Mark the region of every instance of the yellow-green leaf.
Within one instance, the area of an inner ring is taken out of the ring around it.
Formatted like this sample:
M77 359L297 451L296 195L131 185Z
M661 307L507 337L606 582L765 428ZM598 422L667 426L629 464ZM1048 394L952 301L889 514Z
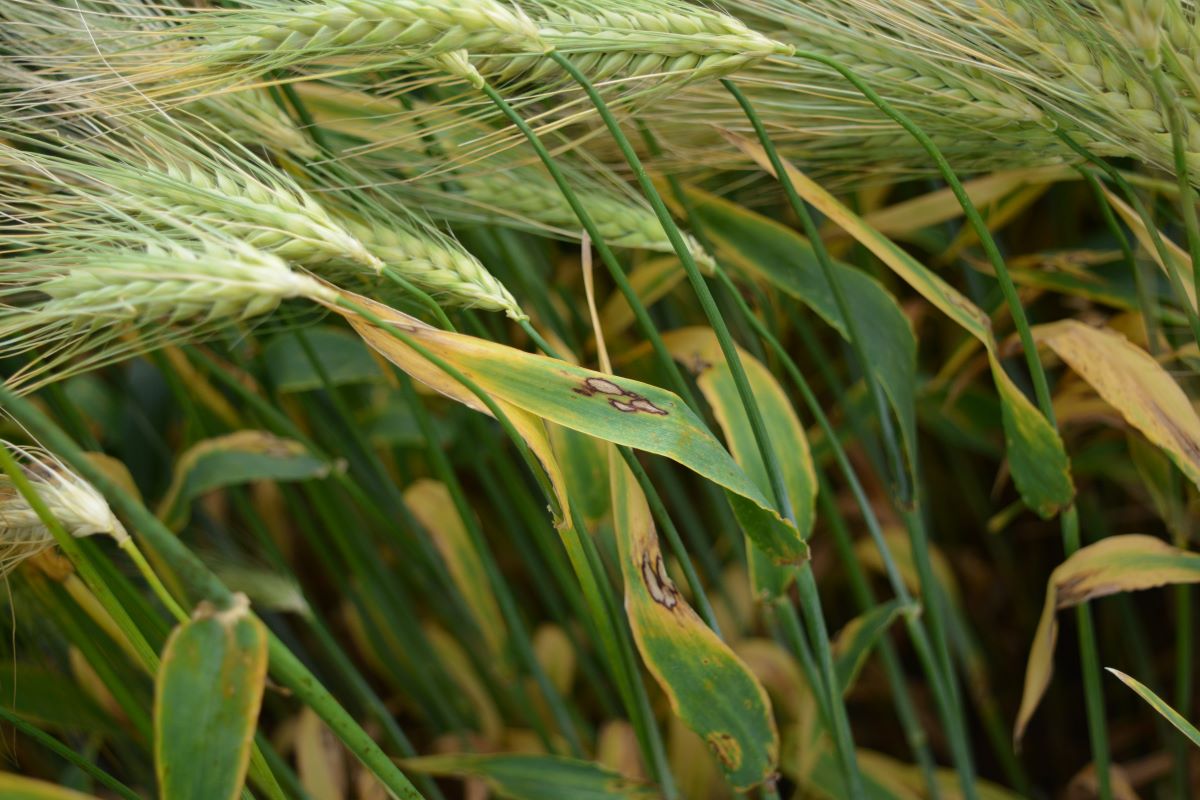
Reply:
M297 481L327 476L334 466L312 455L299 442L279 437L264 431L245 430L204 440L188 448L177 461L172 481L165 495L159 504L157 513L170 527L179 528L186 523L190 502L206 492L223 487L259 480Z
M86 794L35 779L9 773L0 773L0 796L8 800L96 800L95 796Z
M429 536L447 568L450 577L458 588L475 618L493 660L503 666L507 661L507 630L480 555L476 550L446 486L440 482L420 478L404 490L404 501Z
M1149 441L1161 448L1193 483L1200 487L1200 419L1186 394L1150 354L1130 342L1125 336L1112 330L1095 328L1073 319L1035 327L1034 332L1036 339L1050 348L1133 426L1143 433Z
M668 350L695 378L698 386L711 407L735 460L764 493L770 492L770 480L730 370L713 331L703 327L689 327L668 332L663 338ZM766 367L744 351L739 351L772 444L778 456L790 502L801 536L807 538L813 527L818 483L805 432L786 394ZM750 573L754 591L758 596L777 597L785 592L793 577L793 570L775 564L755 547L749 549Z
M1122 592L1136 591L1171 584L1200 583L1200 555L1179 549L1151 536L1131 534L1110 537L1078 550L1052 572L1043 609L1030 651L1022 699L1015 726L1014 740L1019 742L1050 681L1057 633L1057 611L1100 597Z
M849 209L821 186L793 167L787 166L788 175L803 198L858 241L926 299L978 340L987 350L990 369L999 395L1010 468L1016 485L1026 503L1041 516L1049 517L1071 502L1074 492L1065 449L1056 431L1008 376L999 360L995 338L988 316L967 298ZM731 140L766 170L771 171L770 164L761 148L745 139L730 135Z
M1134 691L1153 708L1189 739L1195 746L1200 747L1200 730L1147 687L1135 679L1113 668L1107 670L1114 675Z
M809 241L789 227L728 201L694 188L687 188L690 205L724 263L752 277L762 280L811 308L845 338L848 328L832 289ZM895 413L906 452L912 454L916 435L915 393L916 343L912 327L894 298L874 279L851 266L836 261L832 264L838 283L844 293L873 372Z
M590 762L553 756L505 754L493 755L456 754L412 758L402 762L406 768L415 772L436 775L480 778L500 797L512 800L650 800L659 795L652 787L629 779Z
M249 613L246 597L238 595L236 603L229 610L218 611L207 605L201 606L193 619L178 626L167 641L156 680L154 714L156 771L163 800L232 800L240 795L251 755L251 750L268 667L266 627Z
M773 774L778 756L778 739L767 693L748 668L716 634L691 609L666 573L649 507L633 475L612 448L610 458L614 523L625 590L625 606L634 638L644 663L666 694L676 715L703 739L716 756L731 786L747 790Z
M414 339L476 383L504 408L523 411L525 421L512 420L545 464L544 452L552 454L541 419L605 440L666 456L720 485L727 491L733 510L757 544L779 562L795 562L807 559L807 548L796 529L776 513L759 489L679 397L661 388L622 377L612 376L474 337L433 328L412 317L361 297L347 295ZM361 317L339 308L369 345L418 380L478 410L486 407L466 389L407 345ZM556 482L564 508L567 492ZM536 447L530 436L543 440Z

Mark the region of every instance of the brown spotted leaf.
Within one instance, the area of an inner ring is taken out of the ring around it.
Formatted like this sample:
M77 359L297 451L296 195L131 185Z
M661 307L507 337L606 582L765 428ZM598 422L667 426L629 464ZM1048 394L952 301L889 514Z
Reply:
M631 472L612 449L610 461L614 524L625 591L625 606L634 638L642 659L667 696L676 715L707 744L717 758L730 784L741 791L758 784L774 773L780 744L766 691L747 666L692 610L667 574L648 504Z
M656 386L579 367L564 361L535 355L483 339L433 328L410 316L364 298L347 294L350 302L365 307L473 381L505 410L522 411L512 422L545 464L553 452L541 421L548 421L617 444L669 457L725 488L735 514L755 543L777 561L795 563L808 558L808 549L795 527L780 517L759 489L678 395ZM470 391L409 346L362 317L338 307L368 344L416 379L479 411L487 408ZM565 509L567 500L563 484L555 482Z
M1014 739L1019 742L1050 681L1057 633L1057 611L1103 596L1152 588L1169 584L1200 583L1200 555L1179 549L1151 536L1131 534L1110 537L1078 550L1051 573L1044 606L1029 656L1022 699L1015 726Z

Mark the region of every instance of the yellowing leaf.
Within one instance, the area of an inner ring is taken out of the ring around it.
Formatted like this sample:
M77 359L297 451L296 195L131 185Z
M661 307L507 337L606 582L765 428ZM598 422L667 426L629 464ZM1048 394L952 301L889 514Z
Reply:
M560 360L539 356L482 339L432 328L412 317L360 297L344 295L358 305L363 305L454 367L507 409L524 411L521 423L514 417L513 422L545 465L553 460L541 419L605 440L665 456L684 465L726 489L734 512L757 544L779 562L797 562L807 558L807 548L796 529L775 512L762 493L680 398L659 387L582 368ZM407 345L360 316L339 308L368 344L418 380L479 411L487 408L472 393ZM567 498L561 483L555 482L565 509Z
M695 378L724 433L735 460L763 492L770 491L770 480L730 370L713 331L703 327L690 327L670 331L662 337L667 349ZM811 531L815 517L817 480L805 432L786 394L763 364L743 351L739 352L781 468L798 529L805 539ZM749 550L751 582L758 596L776 597L784 593L793 577L792 570L772 563L755 546Z
M79 792L42 781L9 773L0 773L0 795L7 800L97 800L94 796Z
M864 218L865 222L883 234L894 237L959 218L964 210L950 188L946 187L869 213ZM988 205L1023 187L1040 186L1066 180L1077 180L1079 176L1075 170L1059 165L1028 168L993 173L965 182L963 186L971 200L978 206Z
M473 614L493 659L502 664L507 660L507 630L480 555L476 550L446 486L430 479L419 479L404 490L404 501L420 524L425 529L446 566L450 576Z
M1074 491L1069 472L1069 463L1062 443L1057 433L1006 373L998 358L996 342L988 316L967 298L847 208L831 194L794 167L787 166L787 172L800 196L857 240L926 299L976 338L986 349L993 378L999 395L1010 466L1014 481L1025 502L1040 515L1049 517L1072 501ZM741 137L727 134L728 138L767 171L773 173L769 162L761 147Z
M1014 740L1019 742L1050 681L1057 633L1057 611L1097 598L1117 593L1141 590L1169 584L1200 583L1200 554L1183 551L1151 536L1131 534L1110 537L1078 550L1052 572L1042 613L1030 651L1022 699L1015 726Z
M690 187L686 189L691 209L725 264L743 274L767 283L810 308L843 337L848 336L848 323L810 242L791 228L715 195ZM832 262L833 271L863 345L868 364L894 410L905 451L912 457L916 436L916 340L910 323L897 302L879 282L860 270L839 261Z
M761 782L773 774L778 756L778 737L766 692L748 668L694 612L667 575L648 504L631 472L612 449L610 455L614 523L625 590L625 606L634 638L644 663L666 694L676 715L703 739L716 756L731 786L745 790Z
M1164 451L1188 478L1200 487L1200 420L1186 394L1150 354L1135 345L1122 335L1110 330L1095 328L1074 320L1063 321L1036 327L1033 332L1038 341L1048 346L1091 386L1133 426Z

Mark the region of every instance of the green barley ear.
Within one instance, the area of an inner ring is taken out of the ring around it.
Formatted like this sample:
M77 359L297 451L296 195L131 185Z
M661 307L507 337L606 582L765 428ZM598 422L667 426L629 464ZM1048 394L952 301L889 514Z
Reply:
M490 0L445 0L437 3L420 0L316 0L312 2L247 2L244 8L213 12L195 18L205 48L218 58L261 60L276 67L333 56L358 56L374 53L391 60L404 53L427 57L462 50L474 53L503 52L544 52L537 27L519 8Z
M530 4L543 41L570 58L593 82L653 76L694 80L728 74L762 58L791 53L791 47L752 29L737 18L699 6L663 0L603 0L599 2L580 2L556 0L538 0ZM527 56L486 58L480 65L480 71L506 80L525 72L528 79L554 74L558 68L544 59Z
M119 543L130 537L99 492L50 453L40 447L24 447L0 439L0 447L6 447L16 458L27 478L54 516L72 536L81 537L100 534L109 536ZM25 560L54 546L54 538L34 510L15 487L8 475L0 475L0 577L7 575Z
M429 229L422 230L399 224L393 219L387 223L375 221L348 224L352 231L385 266L427 292L442 304L446 304L500 311L515 320L528 319L515 299L503 284L486 269L481 262L452 240Z
M319 201L301 189L289 175L239 149L231 142L224 150L176 125L165 125L157 118L104 135L86 136L86 130L63 129L53 146L31 125L0 116L10 136L28 148L24 150L0 145L0 166L36 171L84 203L90 202L159 221L165 215L199 221L302 266L317 267L337 259L349 259L375 271L380 265L377 258L336 221ZM101 127L105 116L97 112L87 119L92 126ZM216 138L221 134L211 125L207 131Z
M252 320L274 311L284 300L300 297L320 302L333 296L333 290L312 277L292 270L279 258L237 241L206 234L179 222L180 231L192 230L200 237L189 242L166 240L159 234L148 234L142 247L90 243L84 231L62 230L63 245L55 252L18 255L3 260L0 275L0 354L8 356L37 351L39 357L10 377L9 384L26 390L173 342L192 340L237 322Z
M461 179L465 196L478 204L484 212L490 211L493 218L515 217L575 238L581 236L579 221L564 199L560 190L539 170L528 168L524 170L465 175ZM603 235L606 243L613 247L668 253L675 252L660 222L651 209L640 203L609 190L605 191L596 181L586 181L578 174L575 183L581 184L580 201ZM694 238L685 233L684 238L689 250L701 266L712 267L712 258ZM443 198L447 216L464 213L463 209L453 210L454 194Z

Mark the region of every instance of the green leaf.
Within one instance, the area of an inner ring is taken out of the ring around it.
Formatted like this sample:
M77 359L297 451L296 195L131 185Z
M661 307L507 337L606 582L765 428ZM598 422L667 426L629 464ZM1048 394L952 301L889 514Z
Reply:
M191 501L208 491L258 480L295 481L326 477L333 467L329 463L313 456L299 442L278 437L264 431L246 430L201 441L186 450L177 461L172 482L158 508L158 516L176 530L186 524Z
M86 794L38 780L8 773L0 773L0 796L7 800L96 800L95 796Z
M1181 550L1151 536L1131 534L1110 537L1078 550L1052 572L1041 617L1031 646L1022 698L1014 730L1014 740L1019 742L1050 681L1057 633L1057 611L1103 596L1173 584L1200 583L1200 554Z
M361 297L346 295L355 304L365 306L464 374L508 410L524 412L526 419L513 418L514 424L544 464L553 460L541 419L602 439L671 458L725 488L734 512L756 544L778 562L794 563L808 559L808 549L796 528L777 514L762 492L680 398L665 389L622 377L609 375L470 336L435 329L407 315ZM486 408L474 395L410 347L356 314L342 310L351 324L369 344L412 377L479 411ZM559 475L555 484L564 507L569 503Z
M850 691L870 652L891 625L903 614L916 614L917 606L905 606L897 600L892 600L875 607L849 622L839 633L833 645L835 660L835 669L843 694Z
M710 747L732 787L744 791L773 775L778 757L779 742L766 691L747 666L693 611L667 575L648 504L630 470L618 457L614 447L610 455L614 525L625 589L625 607L634 638L645 664L667 696L675 714Z
M1050 517L1072 501L1074 493L1065 449L1055 429L1013 382L1000 362L996 340L988 316L957 290L855 214L825 189L795 168L787 165L789 176L797 191L804 199L869 250L903 280L982 344L987 351L990 369L1002 404L1002 419L1013 480L1028 506L1044 517ZM772 169L761 146L742 138L729 135L731 140L766 170Z
M8 660L0 666L0 701L4 707L23 719L40 727L110 733L120 731L120 726L75 683L64 679L62 673L36 664Z
M402 764L408 769L420 773L444 776L481 778L498 796L512 800L651 800L659 795L652 787L628 779L590 762L552 756L507 754L493 755L460 754L419 757L405 760Z
M773 220L694 187L686 187L691 207L723 263L768 283L811 308L843 337L847 336L846 322L838 307L832 289L808 240L793 230ZM876 280L845 263L834 261L833 266L875 376L894 410L906 451L911 457L916 441L916 342L911 325L894 298Z
M204 603L193 619L178 626L166 643L156 681L154 714L156 770L163 800L232 800L240 795L248 766L268 666L266 627L249 613L247 599L237 594L238 602L230 610L218 611Z
M342 329L325 326L304 329L303 333L318 362L335 386L339 385L377 381L384 377L379 365L359 338ZM285 393L320 389L324 384L296 333L285 333L273 338L264 349L263 356L269 378L277 391Z
M1195 746L1200 747L1200 731L1191 723L1147 687L1135 679L1113 668L1107 670L1114 675L1133 690L1154 709L1189 739Z
M696 379L697 385L711 407L735 460L764 493L770 492L770 479L731 373L713 331L703 327L689 327L668 332L663 339L668 350ZM783 473L784 482L800 534L806 539L812 529L816 514L817 479L805 432L785 392L765 366L747 353L739 352ZM794 576L793 569L775 564L755 546L749 549L750 575L755 593L761 597L778 597L786 591Z

